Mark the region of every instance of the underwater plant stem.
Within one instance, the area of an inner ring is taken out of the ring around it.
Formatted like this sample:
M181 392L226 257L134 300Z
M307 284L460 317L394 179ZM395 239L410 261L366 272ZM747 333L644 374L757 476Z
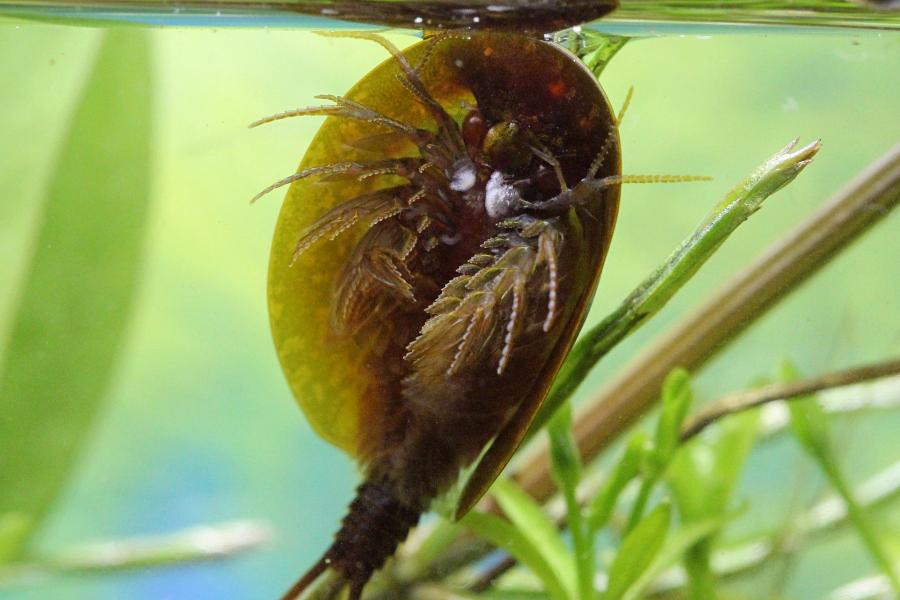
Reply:
M646 478L642 480L637 498L631 508L623 533L623 537L629 533L643 518L645 509L650 497L650 495L657 482L657 477L652 478Z
M603 450L657 401L663 380L672 369L679 366L696 371L779 301L791 293L863 233L887 216L900 202L900 147L899 143L868 167L806 220L725 285L706 302L685 317L624 368L594 396L587 401L574 420L574 434L583 459L589 460ZM514 476L518 484L538 499L546 499L554 492L547 453L542 450L521 463ZM554 393L570 394L606 348L594 342L590 354L577 357L578 364L564 373ZM625 336L621 325L612 324L611 345ZM636 318L620 308L612 317ZM608 319L598 327L608 326Z
M715 587L716 577L710 565L711 551L711 540L708 538L701 541L685 553L684 563L688 578L687 586L688 597L694 600L716 600Z
M858 535L869 552L870 556L887 578L894 593L900 597L900 576L891 559L891 555L882 538L875 530L871 522L839 467L831 445L825 440L823 444L810 446L808 450L825 475L829 483L833 487L844 504L847 515L855 527Z
M855 384L894 375L900 374L900 360L893 360L842 371L828 373L815 377L798 381L771 384L758 388L731 393L704 408L686 422L681 431L681 441L685 442L698 434L711 424L724 417L756 407L772 401L788 400L819 391Z

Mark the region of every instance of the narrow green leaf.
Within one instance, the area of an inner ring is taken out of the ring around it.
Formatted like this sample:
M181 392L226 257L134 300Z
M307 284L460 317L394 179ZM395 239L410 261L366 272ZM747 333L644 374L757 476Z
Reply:
M572 412L571 404L567 402L562 405L548 425L548 431L550 439L550 449L553 475L560 489L566 493L574 496L581 477L581 461L571 432Z
M72 121L44 201L43 213L29 270L19 297L4 362L0 367L0 478L0 513L26 514L32 527L38 525L61 490L98 411L122 348L140 269L141 247L149 200L151 115L150 47L146 34L137 30L108 32ZM10 554L21 554L21 546Z
M669 486L676 500L683 524L689 526L725 515L735 488L743 470L743 466L756 439L760 412L755 410L732 416L715 427L702 437L694 439L677 452L666 473ZM683 552L685 568L688 574L689 597L699 600L715 599L715 579L711 569L712 537L701 538Z
M692 402L692 395L690 387L690 375L685 369L677 368L670 372L663 383L662 392L662 408L657 424L653 457L657 474L661 474L668 465L679 443L681 426Z
M829 418L819 403L817 396L813 395L808 397L797 399L789 403L792 430L801 445L818 464L831 485L845 503L848 515L858 534L873 560L881 569L895 594L900 596L900 572L895 566L887 545L873 525L865 511L856 498L851 485L844 476L832 447L829 433L830 425ZM783 381L791 381L798 378L797 370L791 363L786 362L782 365L780 376Z
M546 556L520 528L505 520L494 515L470 511L460 522L463 526L471 528L474 532L496 546L505 550L517 560L531 570L541 581L550 597L554 600L570 600L574 598L563 584L558 572L548 560ZM494 489L498 486L495 482Z
M577 490L581 477L581 460L571 431L572 417L571 403L566 401L548 425L552 471L555 480L566 501L568 527L571 534L574 548L575 568L577 581L578 599L583 600L592 600L596 594L594 584L595 554L592 534L586 525L581 505L577 496Z
M671 505L667 502L663 502L647 515L624 539L614 559L609 571L609 584L603 600L619 600L649 567L664 543L671 519Z
M830 427L829 418L819 403L816 395L809 395L797 398L788 403L791 418L790 422L793 434L809 453L827 458L830 453L828 440ZM781 366L779 376L780 381L788 382L797 380L799 375L795 366L786 360Z
M631 587L623 597L624 600L639 600L650 584L658 578L661 573L679 561L688 550L702 540L711 536L721 530L727 523L735 518L739 513L735 512L695 522L680 528L668 536L658 554L651 564Z
M512 482L502 478L497 480L491 489L492 494L509 520L544 558L558 576L570 597L575 597L576 584L575 565L571 554L565 544L556 525L545 514L541 506L530 496Z
M668 467L678 447L680 438L680 428L691 402L690 379L688 372L683 369L675 369L667 375L663 384L662 395L663 407L658 421L654 441L645 457L641 470L642 482L636 499L632 507L624 529L626 534L632 531L643 517L644 511L651 494Z
M742 473L744 465L757 437L759 426L759 410L752 410L730 417L711 429L703 436L692 441L677 452L666 473L666 478L674 496L683 520L688 523L716 516L725 512Z
M639 473L649 448L649 437L644 433L639 431L633 434L629 439L622 457L616 465L614 470L592 502L588 511L588 524L592 534L605 526L609 519L615 506L616 502L624 489Z
M439 556L451 546L460 533L458 523L443 519L438 519L426 538L416 549L415 553L409 557L409 570L416 572L423 572Z

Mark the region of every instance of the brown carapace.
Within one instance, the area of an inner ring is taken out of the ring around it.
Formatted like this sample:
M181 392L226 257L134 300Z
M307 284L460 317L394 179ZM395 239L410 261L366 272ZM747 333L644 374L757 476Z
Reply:
M318 433L356 457L365 478L330 549L283 598L297 598L324 570L333 570L355 600L433 500L454 485L463 469L476 462L459 498L458 517L479 499L524 437L585 317L612 234L619 201L620 153L616 119L597 81L572 55L552 44L506 32L438 35L402 52L375 34L353 34L379 43L393 55L344 96L322 96L331 104L281 113L259 123L297 115L329 115L296 173L268 189L291 183L273 240L269 289L271 323L279 356L296 397Z

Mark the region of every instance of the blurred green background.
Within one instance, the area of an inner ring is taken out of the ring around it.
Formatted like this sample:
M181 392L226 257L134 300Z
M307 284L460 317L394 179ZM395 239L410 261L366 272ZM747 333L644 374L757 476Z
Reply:
M265 277L269 242L281 193L249 206L247 201L261 188L293 171L320 120L296 119L249 131L245 125L263 115L315 103L314 94L343 92L385 56L382 48L360 41L321 38L300 30L129 29L116 35L149 37L153 76L149 207L135 302L101 410L64 489L36 542L38 550L50 552L89 540L168 532L193 525L250 517L270 521L275 538L261 549L225 561L102 575L67 575L0 587L0 598L145 598L273 598L325 549L355 485L351 461L313 436L291 398L270 343L265 302ZM678 35L634 41L613 60L601 81L616 107L632 84L637 91L622 130L625 173L711 174L713 183L626 187L618 227L590 320L599 320L657 265L730 187L791 138L824 140L816 162L738 232L662 314L608 357L580 393L587 394L651 338L804 217L868 163L900 140L900 36L865 33L801 34L769 29L740 34ZM42 202L105 31L0 20L0 354L6 347L35 247ZM773 374L780 360L789 356L807 375L900 355L900 222L894 214L714 360L697 378L698 395L707 399ZM774 442L754 451L741 493L751 505L731 535L777 526L823 491L821 479L793 444ZM850 534L831 537L798 559L785 593L790 598L814 598L873 569L857 540ZM882 414L842 422L839 439L846 472L857 481L897 461L898 414ZM878 513L882 531L900 549L900 510ZM746 590L762 589L759 577L746 583ZM120 201L128 204L135 192L123 188ZM77 354L79 339L61 340ZM17 486L0 472L0 486ZM415 38L397 35L397 43L410 44ZM32 432L23 427L15 432L28 440Z

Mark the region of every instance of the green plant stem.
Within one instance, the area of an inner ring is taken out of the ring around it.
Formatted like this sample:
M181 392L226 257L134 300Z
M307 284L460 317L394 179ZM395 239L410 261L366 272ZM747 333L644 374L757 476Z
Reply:
M578 580L578 591L580 600L593 600L595 596L594 579L595 559L594 536L588 533L581 505L575 496L574 491L568 491L564 494L567 506L568 526L572 534Z
M662 308L700 268L738 227L760 208L766 199L794 179L809 163L821 147L818 141L796 150L796 140L778 152L729 192L725 199L712 210L689 238L685 240L665 262L652 273L609 315L598 325L582 334L563 366L552 389L532 427L533 431L539 429L568 397L573 393L600 359L627 336L635 331Z
M887 216L900 202L900 145L897 145L859 174L854 180L784 238L770 247L759 259L728 282L706 302L685 317L627 365L595 395L586 402L575 418L574 435L582 457L586 462L601 452L658 400L663 380L674 367L681 366L696 372L770 309L828 263L858 237ZM514 477L521 487L539 499L546 499L554 492L546 450L541 450L519 464ZM576 357L578 371L590 369L583 357Z
M858 502L851 488L838 467L834 456L829 456L832 452L816 452L816 459L829 481L845 504L848 516L853 523L870 554L890 583L894 594L900 597L900 577L881 538L875 531L867 515Z
M594 579L595 558L593 533L589 531L582 507L576 495L581 478L581 466L571 434L571 407L567 405L564 410L559 411L547 428L551 441L555 478L563 496L566 506L566 520L571 533L575 559L578 600L593 600L595 596Z
M645 478L642 480L638 495L630 511L624 530L623 535L627 535L637 524L642 519L648 500L653 489L659 478L654 477L652 478Z
M693 600L712 600L716 599L715 586L716 577L710 566L711 549L710 540L707 539L699 542L685 553L685 567L688 574L688 596Z

